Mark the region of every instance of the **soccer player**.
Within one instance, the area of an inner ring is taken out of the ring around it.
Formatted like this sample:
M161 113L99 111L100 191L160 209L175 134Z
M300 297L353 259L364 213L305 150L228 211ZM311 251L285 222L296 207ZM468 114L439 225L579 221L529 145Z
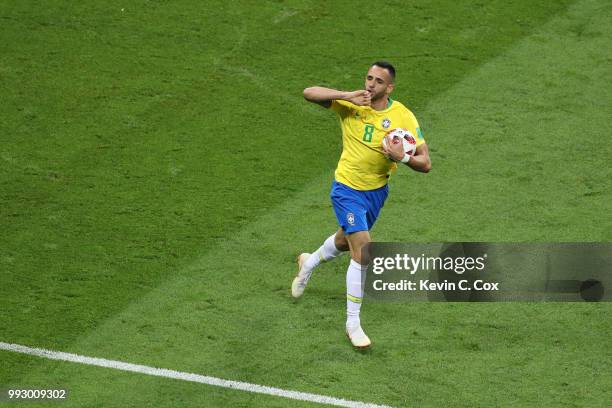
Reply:
M303 253L298 256L298 274L291 285L292 296L297 298L302 295L314 269L322 262L330 260L349 250L351 258L346 277L347 301L346 333L354 347L367 348L372 343L360 325L360 310L363 294L362 267L367 261L362 259L361 248L371 241L370 232L388 195L388 180L390 172L398 167L396 163L401 163L418 172L429 172L431 165L428 149L415 116L401 103L389 98L394 87L395 69L389 62L379 61L370 66L365 79L365 89L348 92L318 86L306 88L303 93L306 100L331 109L339 116L342 132L343 150L335 172L335 180L332 185L330 196L339 226L339 230L326 239L321 247L311 254ZM405 154L402 143L388 143L384 147L382 142L388 132L396 127L409 130L417 140L416 152L412 156Z

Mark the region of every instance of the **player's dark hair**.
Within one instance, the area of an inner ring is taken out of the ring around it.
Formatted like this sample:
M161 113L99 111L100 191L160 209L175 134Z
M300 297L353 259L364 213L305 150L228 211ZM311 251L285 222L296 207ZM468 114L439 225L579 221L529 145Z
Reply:
M377 66L381 68L386 69L390 74L393 81L395 80L395 76L396 74L395 69L392 64L386 61L380 61L375 62L371 65L373 66Z

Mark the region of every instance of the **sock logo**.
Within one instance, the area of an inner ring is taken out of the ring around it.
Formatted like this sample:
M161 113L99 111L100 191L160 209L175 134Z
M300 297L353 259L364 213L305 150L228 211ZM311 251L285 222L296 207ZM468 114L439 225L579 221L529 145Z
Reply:
M347 215L347 220L349 224L349 225L354 226L355 224L355 217L353 213L349 212Z

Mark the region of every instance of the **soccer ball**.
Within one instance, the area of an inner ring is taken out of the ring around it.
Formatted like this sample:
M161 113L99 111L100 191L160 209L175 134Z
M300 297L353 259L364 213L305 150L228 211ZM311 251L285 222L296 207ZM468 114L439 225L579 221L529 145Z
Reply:
M412 133L409 130L401 128L395 128L390 131L386 134L394 145L395 144L402 142L405 153L412 156L416 150L416 140ZM385 147L387 146L387 138L385 137L382 142Z

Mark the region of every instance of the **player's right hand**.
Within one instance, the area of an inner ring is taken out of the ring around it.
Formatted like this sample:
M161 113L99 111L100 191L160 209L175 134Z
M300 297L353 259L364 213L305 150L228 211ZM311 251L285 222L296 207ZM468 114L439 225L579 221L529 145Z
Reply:
M361 106L365 106L370 105L371 101L371 93L365 90L358 90L349 93L347 100L355 105Z

